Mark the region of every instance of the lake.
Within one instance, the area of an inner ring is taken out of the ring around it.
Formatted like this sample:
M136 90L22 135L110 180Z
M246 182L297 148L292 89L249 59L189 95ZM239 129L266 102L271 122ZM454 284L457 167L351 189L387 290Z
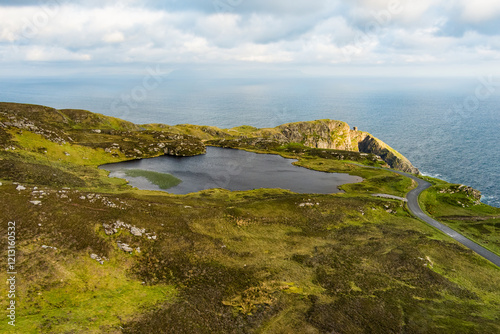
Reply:
M180 184L165 191L175 194L186 194L212 188L222 188L234 191L241 190L249 190L261 188L276 188L287 189L297 193L314 193L325 194L342 192L337 188L344 184L362 182L361 177L340 173L328 173L310 170L305 168L292 165L293 159L286 159L277 155L252 153L240 150L211 147L207 147L207 154L191 157L182 157L166 156L104 165L99 168L110 171L110 177L117 177L127 179L132 186L146 190L163 190L143 177L130 177L125 174L126 170L139 169L170 174L182 180Z

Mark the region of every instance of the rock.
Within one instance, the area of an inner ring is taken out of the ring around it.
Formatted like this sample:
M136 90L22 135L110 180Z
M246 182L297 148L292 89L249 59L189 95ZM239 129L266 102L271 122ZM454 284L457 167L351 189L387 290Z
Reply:
M105 233L108 235L112 235L116 233L117 231L117 229L113 228L113 226L109 224L104 223L102 224L105 230Z
M302 143L306 146L314 148L327 149L332 149L352 151L357 150L357 147L352 143L350 135L350 129L349 125L341 121L329 120L316 120L318 121L292 123L281 125L276 128L280 133L274 136L278 140L283 140L289 143Z
M381 157L391 168L397 169L406 172L414 174L420 174L419 170L411 164L411 162L405 157L389 147L389 146L380 140L368 134L364 133L363 132L364 136L359 137L358 146L359 152L367 153L371 153Z
M40 201L34 200L36 201L30 201L30 203L32 203L34 205L40 205L43 203Z
M26 187L22 186L23 185L18 185L16 188L16 190L20 191L25 190L26 190Z
M67 152L63 152L66 156L70 156L71 155Z
M130 229L130 232L135 236L140 236L138 237L142 236L142 235L145 231L144 229L140 229L134 226L133 225Z
M57 248L52 246L42 245L42 248L45 249L52 249L57 250Z
M90 257L98 262L102 265L104 264L103 258L102 258L96 254L95 255L94 253L90 255Z
M3 185L1 181L0 184L1 187Z
M133 248L131 248L128 244L117 242L118 248L126 252L133 252Z

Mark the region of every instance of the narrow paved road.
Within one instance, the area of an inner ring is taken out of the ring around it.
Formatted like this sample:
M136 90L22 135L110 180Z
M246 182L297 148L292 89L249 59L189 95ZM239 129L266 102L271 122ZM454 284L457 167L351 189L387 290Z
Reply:
M430 183L414 176L410 174L390 169L386 169L391 171L411 178L418 183L418 187L412 190L407 194L408 206L411 212L417 217L446 234L460 243L496 265L500 267L500 257L492 252L472 241L461 234L437 221L425 214L419 205L418 198L421 192L431 187Z

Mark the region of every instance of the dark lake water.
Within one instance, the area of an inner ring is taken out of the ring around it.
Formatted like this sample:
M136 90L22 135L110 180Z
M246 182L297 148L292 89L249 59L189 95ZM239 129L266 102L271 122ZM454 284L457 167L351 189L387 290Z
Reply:
M249 190L261 188L277 188L286 189L299 193L317 193L326 194L340 192L338 186L349 183L355 183L363 181L361 177L338 173L328 173L315 171L292 165L293 159L285 159L278 155L258 154L239 150L208 147L206 155L190 157L176 157L168 156L103 165L101 168L110 171L110 177L118 177L127 179L131 185L140 189L151 190L162 190L142 177L132 177L124 175L126 169L140 169L170 174L182 180L179 185L165 191L175 194L186 194L212 188L222 188L230 190Z

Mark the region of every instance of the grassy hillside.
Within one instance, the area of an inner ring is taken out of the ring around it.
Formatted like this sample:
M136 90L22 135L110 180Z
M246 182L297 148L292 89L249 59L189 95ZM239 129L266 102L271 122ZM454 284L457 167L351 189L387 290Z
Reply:
M332 195L298 194L278 189L263 189L241 192L214 189L182 196L130 188L124 180L109 178L97 165L163 153L156 144L164 140L174 151L200 140L193 131L190 136L167 126L139 127L101 116L77 117L48 108L0 104L0 216L4 233L9 221L16 223L17 325L14 329L4 321L0 322L0 332L5 333L493 333L500 332L500 281L493 279L500 274L500 269L410 215L402 201L373 197L373 192L402 196L415 186L410 179L388 171L369 169L352 164L383 165L375 156L344 151L308 148L299 143L280 146L247 143L245 149L261 152L271 152L298 159L297 165L328 172L346 172L364 177L364 182L342 186L345 193ZM467 202L468 207L446 204L441 195L461 203L472 195L456 192L440 193L445 184L437 184L423 199L427 209L437 215L484 216L497 214L494 208ZM57 122L44 124L44 111L55 117L61 113L73 121L57 126ZM31 108L37 110L36 129L20 123L29 121ZM5 310L8 300L4 290L0 295L0 307ZM0 235L3 249L7 248L7 233ZM6 280L6 272L1 270L0 279ZM243 128L236 131L255 131Z
M472 188L462 185L452 184L436 179L429 179L435 185L423 193L420 198L421 207L430 215L479 244L500 256L500 208L491 207L480 202L480 193Z

